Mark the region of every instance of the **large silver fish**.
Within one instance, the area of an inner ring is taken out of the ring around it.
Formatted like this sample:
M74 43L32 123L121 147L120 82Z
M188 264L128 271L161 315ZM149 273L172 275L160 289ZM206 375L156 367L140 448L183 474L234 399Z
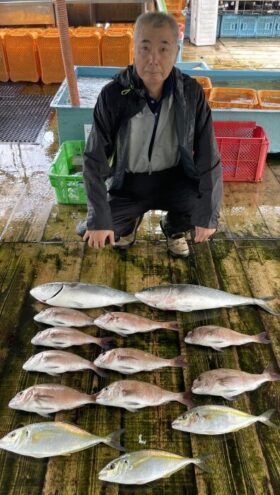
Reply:
M183 355L170 359L161 358L148 352L133 348L115 348L101 354L95 359L94 364L98 367L113 370L125 374L131 374L143 371L150 371L166 367L186 367L187 365Z
M109 312L100 316L94 320L94 324L100 328L114 332L124 337L131 334L149 332L158 329L162 328L167 329L178 331L179 329L178 325L176 321L169 321L171 322L163 321L154 321L144 317L135 314L122 312Z
M84 283L53 282L34 287L29 293L35 298L41 302L50 305L71 308L95 308L116 305L121 305L137 301L134 295L126 292L108 287L103 285Z
M175 429L192 433L207 435L214 435L225 434L230 432L234 432L258 422L274 428L280 428L271 422L270 419L275 410L270 410L258 416L252 415L242 411L221 405L208 405L196 407L186 412L173 421L172 426Z
M52 327L39 332L32 338L31 343L35 345L50 347L59 349L60 348L67 348L73 346L88 344L95 344L103 348L108 348L108 344L113 341L111 337L100 338L92 336L74 328L68 327Z
M274 299L274 297L263 299L253 298L236 295L219 290L191 284L170 284L168 285L161 285L145 289L135 293L136 298L148 305L159 309L189 312L191 311L202 310L225 307L230 307L244 305L257 305L264 309L270 313L276 315L280 315L267 305L266 300Z
M220 396L224 397L226 399L230 400L234 397L244 392L255 390L264 383L268 381L276 381L280 380L280 374L275 371L272 365L268 365L262 374L252 374L238 370L221 368L203 372L198 378L194 380L192 387L192 392L196 394Z
M86 449L101 443L105 444L122 451L125 450L119 443L120 439L120 435L124 430L112 433L106 437L96 436L71 424L60 422L42 422L28 425L17 429L9 433L0 440L0 448L18 454L37 458L41 458L62 455L66 455Z
M249 335L240 333L232 330L228 328L212 325L207 325L194 328L191 332L190 330L184 340L186 343L212 347L215 350L219 351L224 348L232 345L237 346L253 342L256 343L269 344L270 342L265 332L255 335Z
M205 456L194 458L188 458L169 452L158 450L140 450L126 454L112 461L99 472L99 479L104 481L130 485L142 485L161 478L167 478L184 467L192 463L198 466L202 469L209 472L209 468L205 462Z
M44 372L50 375L55 376L62 373L70 371L78 371L88 369L90 369L95 372L102 377L106 376L106 373L96 367L94 363L75 354L63 351L57 350L48 350L34 355L27 360L23 365L23 369L27 371L31 371Z
M116 407L122 407L129 411L134 412L139 409L149 406L157 406L165 404L172 401L176 401L188 407L193 405L190 392L177 393L165 390L155 385L145 382L133 380L120 380L112 383L95 394L95 400L97 404Z
M39 414L44 417L49 417L49 414L64 410L70 410L88 404L92 404L96 402L93 396L63 385L57 384L38 384L40 385L35 385L17 393L16 395L9 403L10 408Z
M74 309L57 307L51 307L43 310L34 316L34 320L40 323L44 323L49 325L62 327L66 326L67 327L80 327L89 326L94 324L94 318L90 317L86 313Z

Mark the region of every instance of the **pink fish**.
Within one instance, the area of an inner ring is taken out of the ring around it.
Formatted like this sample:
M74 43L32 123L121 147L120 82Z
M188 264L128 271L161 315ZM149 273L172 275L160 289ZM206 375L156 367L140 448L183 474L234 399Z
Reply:
M216 350L221 350L221 349L232 345L236 346L252 342L256 343L269 344L270 340L267 338L267 334L263 332L257 335L249 335L240 333L232 330L228 328L212 325L207 325L194 328L193 330L188 332L187 336L184 339L186 343L191 344L195 344L203 346L207 346L211 347Z
M109 337L103 338L94 337L74 328L66 327L52 327L39 332L32 338L31 343L35 345L38 345L55 348L66 348L72 346L87 344L95 344L103 348L108 348L108 344L113 340Z
M176 321L164 322L166 321L154 321L144 317L135 314L122 312L109 312L100 316L94 320L94 324L100 328L114 332L122 336L130 335L136 333L140 333L149 332L158 329L162 328L167 329L178 331L179 329L178 325Z

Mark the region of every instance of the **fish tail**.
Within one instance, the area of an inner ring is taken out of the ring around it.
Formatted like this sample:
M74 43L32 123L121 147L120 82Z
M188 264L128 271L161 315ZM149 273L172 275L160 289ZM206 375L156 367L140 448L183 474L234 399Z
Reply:
M102 369L98 367L95 365L93 364L95 363L90 363L90 366L93 371L101 377L107 377L107 373Z
M267 303L267 301L270 301L275 299L275 296L271 296L260 299L254 299L256 304L271 314L276 316L280 316L280 312L278 312L272 309Z
M126 450L120 443L120 438L121 434L125 431L124 429L120 429L120 430L114 432L110 434L104 439L104 443L109 446L123 452Z
M101 348L108 349L114 342L114 341L113 337L103 337L105 338L100 338L98 344Z
M170 321L168 322L163 322L161 323L161 327L165 329L171 329L169 330L179 331L180 329L178 324L177 321Z
M188 408L192 408L194 406L193 397L191 391L184 391L186 392L176 394L176 400L180 403L188 407Z
M193 459L194 464L198 466L199 468L208 473L212 473L212 471L211 467L207 464L206 460L210 457L212 456L210 455L203 455L195 459Z
M170 360L170 364L172 364L172 366L184 368L187 367L187 363L184 356L182 355L180 355Z
M279 430L280 426L276 425L270 421L270 419L273 414L276 410L274 409L272 409L267 411L258 417L258 421L259 421L264 424L268 426L272 427Z
M276 381L280 380L280 375L275 369L272 363L270 363L265 369L263 372L267 377L269 381Z
M266 332L263 332L255 336L255 342L264 344L268 344L272 342L270 341Z

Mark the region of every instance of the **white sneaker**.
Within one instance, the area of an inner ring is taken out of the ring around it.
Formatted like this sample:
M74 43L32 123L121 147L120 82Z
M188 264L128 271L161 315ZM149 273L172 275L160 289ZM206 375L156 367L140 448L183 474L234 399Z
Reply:
M178 233L170 236L170 237L166 236L167 244L167 250L170 255L174 257L188 257L190 253L189 247L184 233Z
M137 217L134 228L132 232L126 236L124 236L120 237L116 242L115 240L114 248L125 249L123 250L127 249L135 243L137 230L142 220L143 216L139 216L141 217Z

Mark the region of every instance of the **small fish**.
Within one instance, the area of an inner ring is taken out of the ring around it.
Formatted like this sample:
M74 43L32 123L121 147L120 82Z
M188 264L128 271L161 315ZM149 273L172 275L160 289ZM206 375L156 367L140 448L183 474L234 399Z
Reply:
M34 320L40 323L43 323L54 326L67 327L80 327L89 326L94 324L94 318L93 318L82 312L77 310L67 308L53 307L41 311L41 312L34 316Z
M112 461L103 468L99 473L99 479L104 481L130 485L142 485L161 478L167 478L184 467L192 463L198 466L203 470L210 472L208 465L204 462L207 456L203 456L195 458L188 458L169 452L158 450L139 450L122 456Z
M149 332L158 329L162 328L167 329L178 331L179 329L177 322L175 321L166 322L162 321L154 321L144 317L134 314L122 312L109 312L100 316L94 320L94 324L100 328L114 332L124 337L131 334Z
M269 344L270 340L267 338L267 334L263 332L257 335L249 335L240 333L232 330L228 328L212 325L207 325L205 326L197 327L190 331L188 333L184 340L187 344L195 344L203 346L207 346L211 347L215 350L219 351L223 348L234 345L235 346L241 345L252 342L256 343Z
M274 369L272 365L268 365L262 374L253 374L233 369L225 369L223 368L207 371L201 374L198 378L194 380L192 387L192 392L196 394L220 396L224 397L226 399L230 400L235 396L247 391L251 391L256 389L264 383L268 381L276 381L280 380L280 375Z
M269 420L275 410L269 410L259 416L255 416L242 411L221 405L207 405L193 408L177 418L172 424L172 428L192 433L207 435L216 435L234 432L258 422L265 424L274 428L280 428Z
M0 440L0 448L18 454L38 458L50 457L61 455L68 455L94 446L100 443L104 443L109 446L121 451L125 450L119 443L121 434L124 430L117 431L105 437L98 436L91 434L86 431L81 429L74 425L61 422L40 422L21 427L9 433Z
M103 285L83 283L53 282L41 285L31 289L30 294L35 298L41 302L49 305L70 308L84 309L104 307L114 305L123 305L128 303L137 302L137 300L134 295L120 290L108 287Z
M139 409L149 406L157 406L165 404L171 401L176 401L191 408L193 404L190 392L177 393L165 390L155 385L145 382L133 380L123 380L114 382L104 388L95 394L95 398L96 404L124 408L129 411L134 412Z
M92 370L102 377L106 376L106 373L96 367L94 363L79 356L75 354L63 351L57 350L47 350L32 356L24 363L23 368L24 370L31 371L44 372L52 376L56 376L59 374L70 371L78 371L88 369Z
M109 348L108 344L112 343L112 338L100 338L89 335L85 333L74 328L66 327L52 327L45 330L39 332L32 338L31 342L32 344L60 349L61 348L68 348L68 347L86 344L95 344L103 348Z
M131 374L143 371L150 371L166 367L186 367L187 365L183 356L179 356L171 359L164 359L144 351L132 348L115 348L101 354L95 359L94 364L98 367L113 370L125 374Z
M265 299L252 298L236 295L219 290L192 284L171 284L167 285L162 285L149 288L143 290L135 293L136 298L148 305L159 309L189 312L193 311L226 307L231 307L243 305L257 305L275 316L280 314L271 309L266 302L266 300L276 299L272 296Z
M35 385L17 393L16 395L9 403L10 408L39 414L44 417L49 417L49 414L64 410L70 410L87 404L91 404L95 402L93 396L60 384L38 384L40 385Z

